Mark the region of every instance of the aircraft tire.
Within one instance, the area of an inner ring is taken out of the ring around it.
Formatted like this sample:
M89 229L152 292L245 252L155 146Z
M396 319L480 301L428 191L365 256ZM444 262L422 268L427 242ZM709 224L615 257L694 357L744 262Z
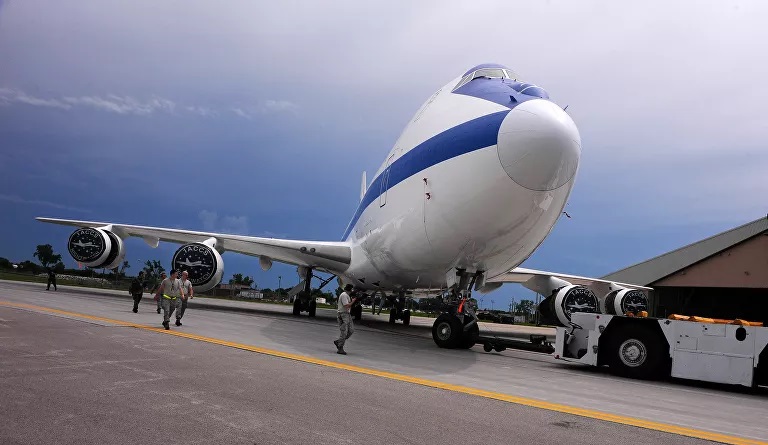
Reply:
M390 310L389 317L389 323L394 325L397 318L397 311L396 307L393 306Z
M462 331L463 335L460 340L459 343L460 348L467 349L471 348L476 344L479 334L479 328L476 323L467 331Z
M454 348L458 347L462 336L463 330L462 324L456 316L446 313L442 313L435 321L432 328L432 333L433 339L438 346L442 348Z
M301 305L300 300L298 296L294 296L293 309L293 315L297 316L300 315L301 309Z
M410 319L411 315L409 310L405 310L403 314L403 324L404 326L408 326L410 323Z
M308 311L309 313L309 317L315 317L316 315L316 302L313 298L309 303L309 307Z

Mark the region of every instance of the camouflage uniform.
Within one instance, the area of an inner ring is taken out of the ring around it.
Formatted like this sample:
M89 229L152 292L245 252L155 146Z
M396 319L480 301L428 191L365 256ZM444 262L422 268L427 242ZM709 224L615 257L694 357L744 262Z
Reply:
M171 317L176 308L180 306L181 300L180 296L181 286L180 280L176 278L167 278L160 284L160 295L159 299L163 310L163 325L168 329L169 329L168 325Z
M181 286L184 291L184 298L180 298L180 306L176 314L176 325L179 326L181 325L181 320L185 312L187 305L190 294L191 296L192 285L189 279L185 280L181 279Z
M353 334L354 330L352 319L349 308L343 306L351 303L351 299L348 293L345 291L338 297L337 312L338 310L337 319L339 324L340 336L334 343L337 347L339 353L343 353L343 348L346 341Z

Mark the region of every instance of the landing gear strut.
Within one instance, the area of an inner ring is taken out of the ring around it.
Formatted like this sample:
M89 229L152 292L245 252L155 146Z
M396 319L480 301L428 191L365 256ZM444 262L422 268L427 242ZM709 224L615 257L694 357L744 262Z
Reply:
M313 276L313 269L308 267L304 281L304 289L297 294L294 298L293 305L293 315L299 316L302 311L308 312L309 317L316 317L316 300L311 297L311 280Z
M468 349L474 346L477 342L479 335L478 321L474 309L469 303L472 288L476 279L483 273L479 272L471 275L459 269L460 280L456 287L452 290L451 297L446 310L435 321L432 328L432 335L435 342L440 348Z

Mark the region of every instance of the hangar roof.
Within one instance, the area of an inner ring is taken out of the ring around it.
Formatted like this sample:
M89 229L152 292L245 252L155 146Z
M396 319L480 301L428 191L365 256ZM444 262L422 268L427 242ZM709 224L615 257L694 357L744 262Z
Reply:
M763 217L754 221L694 243L606 275L603 279L649 286L663 278L762 233L768 232L768 217Z

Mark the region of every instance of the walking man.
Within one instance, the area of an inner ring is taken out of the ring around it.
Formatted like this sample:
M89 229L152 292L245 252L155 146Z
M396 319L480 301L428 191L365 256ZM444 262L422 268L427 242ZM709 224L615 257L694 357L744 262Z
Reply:
M183 297L183 291L181 288L181 282L177 277L176 270L171 270L168 278L164 279L161 283L157 291L157 296L161 303L163 311L163 320L162 324L166 330L170 329L169 324L170 318L174 311L180 304L180 298Z
M46 290L50 290L51 283L53 286L55 291L57 291L56 281L56 277L55 273L52 268L48 267L47 270L48 277L47 288Z
M347 355L343 348L347 339L350 338L354 331L350 309L355 301L357 300L357 297L352 298L349 293L352 292L353 288L352 284L347 284L338 299L337 308L337 320L339 324L340 336L334 343L336 345L338 354Z
M129 289L129 293L133 296L134 305L133 306L133 312L136 313L138 312L138 305L142 298L143 292L146 285L144 278L144 272L140 271L137 277L134 278Z
M182 326L181 319L183 316L187 307L187 300L193 298L193 288L191 282L188 278L188 271L184 270L182 274L180 282L181 282L182 295L181 300L181 305L179 309L176 314L176 326Z
M155 288L154 286L152 293L156 295L155 296L154 298L157 304L157 313L160 314L161 312L161 307L162 309L161 302L162 304L161 298L159 298L157 294L157 290L159 287L159 283L158 285L156 281ZM160 277L160 282L161 282L166 279L166 274L165 272L161 272Z

